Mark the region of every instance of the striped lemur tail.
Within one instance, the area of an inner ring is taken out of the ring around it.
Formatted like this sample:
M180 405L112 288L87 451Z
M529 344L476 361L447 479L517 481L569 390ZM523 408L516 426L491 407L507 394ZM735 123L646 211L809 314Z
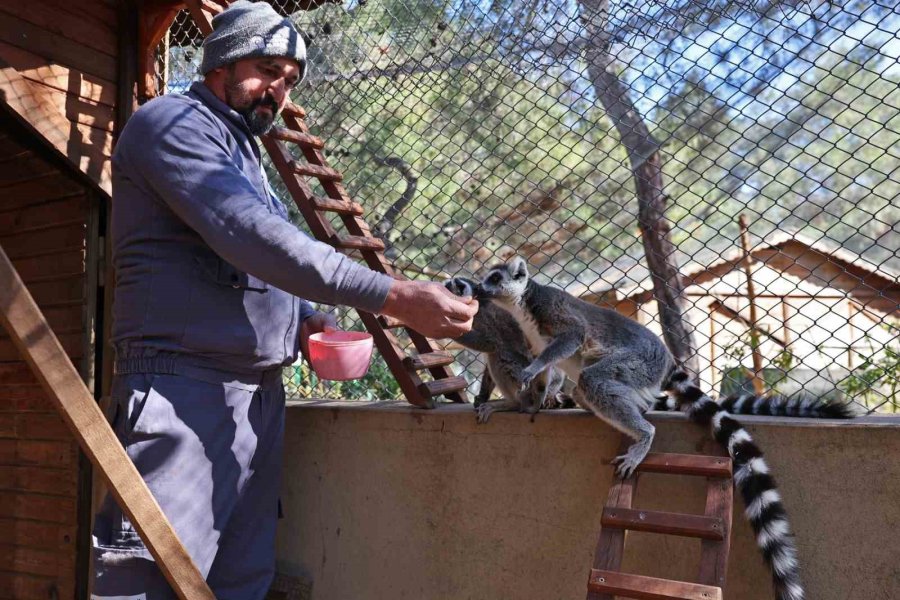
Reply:
M805 596L799 573L799 563L793 537L784 507L774 479L770 474L761 449L755 444L750 435L726 410L703 392L685 371L677 370L666 380L665 389L673 394L675 404L687 413L691 420L702 425L709 425L714 438L727 449L734 463L734 482L745 503L745 514L751 525L765 561L771 570L777 600L803 600ZM754 410L758 402L760 407L765 404L770 412L753 414L782 414L774 412L776 406L787 406L787 402L778 403L764 399L739 399L729 404L732 408ZM812 414L827 414L831 409L808 403L804 406L794 406L789 410L808 416Z

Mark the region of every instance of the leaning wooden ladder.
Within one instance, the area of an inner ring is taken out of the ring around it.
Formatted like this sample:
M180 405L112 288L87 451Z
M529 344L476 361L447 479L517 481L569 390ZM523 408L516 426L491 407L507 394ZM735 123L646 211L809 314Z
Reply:
M733 500L732 462L729 457L679 454L652 453L639 466L635 475L625 480L616 480L610 491L601 519L601 531L588 583L587 600L611 600L616 597L650 600L721 600L726 577L732 519ZM620 573L627 530L701 538L701 554L698 583L678 581ZM632 505L635 488L641 472L648 472L699 476L708 478L705 515L683 514L635 509Z
M324 142L310 133L305 121L305 110L289 102L281 114L286 127L276 127L261 140L315 238L342 250L359 252L369 268L399 278L382 254L385 248L383 241L372 236L369 228L363 217L363 208L349 197L341 184L342 174L327 165L323 154ZM428 339L416 331L405 328L417 353L409 356L390 330L403 326L394 320L359 310L362 322L371 334L378 349L409 402L415 405L429 408L434 406L434 398L442 394L454 402L467 402L465 378L452 375L448 367L454 360L451 354L437 350ZM201 32L206 36L212 31L211 17L229 5L226 0L187 0L186 6ZM325 217L326 212L336 213L347 231L346 235L338 234L329 219ZM326 196L315 196L307 180L308 176L318 179ZM303 162L294 158L286 144L295 144L303 155ZM422 371L430 372L431 380L426 382L419 376Z

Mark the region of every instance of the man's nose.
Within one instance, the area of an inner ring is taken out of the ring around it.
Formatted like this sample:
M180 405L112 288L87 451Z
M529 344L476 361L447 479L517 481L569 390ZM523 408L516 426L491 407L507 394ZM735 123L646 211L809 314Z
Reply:
M283 107L287 97L287 87L284 77L271 81L269 86L270 92L278 104L279 108Z

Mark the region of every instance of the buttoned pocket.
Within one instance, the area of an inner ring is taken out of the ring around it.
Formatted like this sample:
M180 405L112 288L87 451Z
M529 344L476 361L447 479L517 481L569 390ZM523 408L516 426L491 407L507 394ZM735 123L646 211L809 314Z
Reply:
M245 272L241 271L223 259L215 257L205 261L199 257L194 257L203 276L219 285L242 291L249 291L261 293L268 293L268 285L263 281Z

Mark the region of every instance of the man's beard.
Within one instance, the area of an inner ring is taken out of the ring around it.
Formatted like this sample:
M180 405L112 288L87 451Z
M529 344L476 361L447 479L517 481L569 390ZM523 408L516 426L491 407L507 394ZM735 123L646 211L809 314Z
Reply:
M262 135L266 133L272 128L278 109L277 103L268 93L254 101L246 108L237 110L244 118L251 133L256 136ZM270 109L270 113L259 113L255 110L261 106L265 106Z
M278 105L274 98L268 93L263 94L260 98L247 102L245 92L229 78L225 83L225 91L226 103L237 112L242 115L252 135L258 136L266 133L271 129L278 111ZM270 114L259 113L255 110L261 106L270 108ZM246 106L241 106L246 102Z

